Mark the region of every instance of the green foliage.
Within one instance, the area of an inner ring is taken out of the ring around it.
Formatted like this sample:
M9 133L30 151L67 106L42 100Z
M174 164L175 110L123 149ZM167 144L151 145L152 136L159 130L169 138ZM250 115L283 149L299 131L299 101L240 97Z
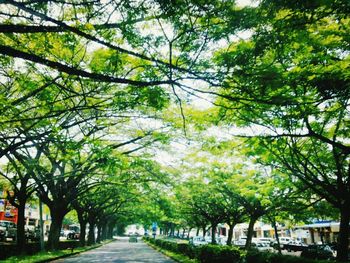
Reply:
M197 254L198 260L202 263L224 263L228 262L237 263L241 262L241 253L238 248L226 246L207 245L201 246L199 246Z
M246 255L245 260L246 258L246 263L322 263L331 262L329 261L317 260L317 258L313 258L308 259L306 258L293 256L283 255L275 253L260 252L256 250L249 250Z
M302 251L301 256L301 257L311 259L328 260L333 258L333 255L331 251L324 250L315 248L311 248L309 249Z
M236 247L226 246L210 245L206 245L198 247L193 247L186 244L173 242L160 239L156 239L144 237L145 240L163 249L183 254L191 258L194 258L203 263L239 263L243 262L250 263L323 263L330 262L329 260L325 261L321 254L312 253L314 257L306 258L286 255L282 255L277 253L260 252L256 249L252 249L246 252Z

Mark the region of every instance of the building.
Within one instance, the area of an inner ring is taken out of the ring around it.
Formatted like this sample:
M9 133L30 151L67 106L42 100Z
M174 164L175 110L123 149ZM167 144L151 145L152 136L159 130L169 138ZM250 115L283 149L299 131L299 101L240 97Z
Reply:
M331 221L321 221L313 223L295 227L293 232L298 233L303 235L302 238L306 243L311 244L316 243L314 244L321 243L336 243L339 235L339 222Z
M18 219L18 209L12 205L10 203L6 198L6 191L0 191L0 220L10 221L16 223L17 225ZM35 204L26 204L25 211L25 227L28 228L33 228L40 225L39 224L40 217L39 210L39 205ZM44 233L48 233L50 227L51 221L51 219L49 213L43 209Z

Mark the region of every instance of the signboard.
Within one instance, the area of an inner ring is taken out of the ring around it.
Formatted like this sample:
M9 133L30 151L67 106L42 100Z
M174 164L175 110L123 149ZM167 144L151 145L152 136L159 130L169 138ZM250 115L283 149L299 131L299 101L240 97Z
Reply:
M4 199L0 199L0 212L6 211L5 210L5 203Z
M157 227L157 223L155 222L153 222L152 225L152 231L156 231Z

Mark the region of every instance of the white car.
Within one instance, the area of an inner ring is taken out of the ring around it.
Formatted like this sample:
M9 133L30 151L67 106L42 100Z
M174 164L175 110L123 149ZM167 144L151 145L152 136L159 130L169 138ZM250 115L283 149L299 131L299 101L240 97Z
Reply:
M240 247L245 246L247 238L248 237L241 237L237 240L233 241L233 244L237 246L242 246Z
M270 246L271 245L265 242L257 242L259 243L254 243L256 248L260 251L265 251L272 252L275 250Z
M208 243L204 238L199 236L194 236L196 237L191 237L189 241L190 244L194 246L199 246L208 244Z

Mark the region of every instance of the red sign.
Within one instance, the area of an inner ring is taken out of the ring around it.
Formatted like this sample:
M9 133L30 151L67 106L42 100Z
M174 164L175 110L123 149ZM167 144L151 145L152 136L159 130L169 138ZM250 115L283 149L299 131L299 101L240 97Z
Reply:
M17 224L18 215L18 211L16 207L12 206L8 200L0 199L0 220L4 220L13 222Z

